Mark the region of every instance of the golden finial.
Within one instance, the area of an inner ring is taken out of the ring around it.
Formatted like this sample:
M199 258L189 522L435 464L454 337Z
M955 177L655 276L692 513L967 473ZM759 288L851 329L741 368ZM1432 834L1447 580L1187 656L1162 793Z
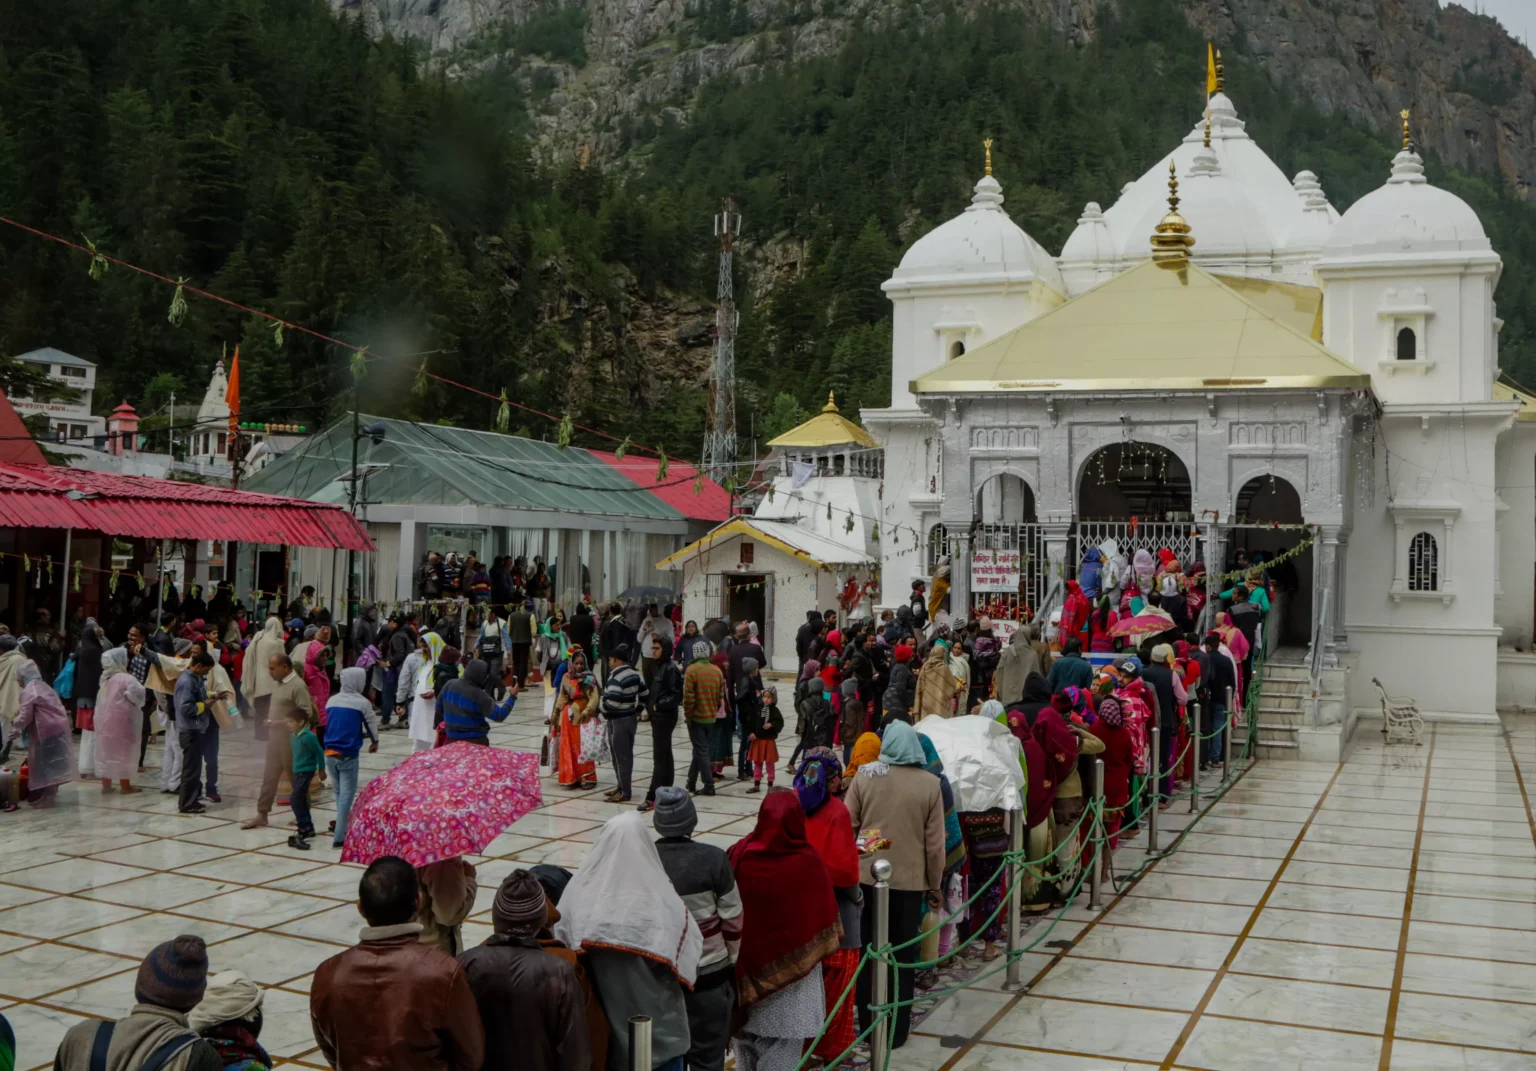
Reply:
M1402 146L1405 151L1411 149L1411 140L1410 123L1411 113L1409 109L1404 109L1399 113L1402 121Z
M1216 53L1216 91L1219 93L1224 92L1225 87L1224 74L1224 67L1221 50L1217 48Z
M838 413L839 409L835 403L835 393L829 390L828 400L822 411L824 413Z
M1211 113L1209 106L1205 111L1204 138L1204 148L1210 148L1212 143L1212 134Z
M1151 238L1153 260L1165 267L1181 267L1188 260L1189 250L1195 243L1189 224L1179 213L1178 183L1175 164L1170 160L1169 171L1169 211L1158 224Z
M991 151L993 144L993 139L989 137L983 140L985 155L985 176L992 176L992 160Z

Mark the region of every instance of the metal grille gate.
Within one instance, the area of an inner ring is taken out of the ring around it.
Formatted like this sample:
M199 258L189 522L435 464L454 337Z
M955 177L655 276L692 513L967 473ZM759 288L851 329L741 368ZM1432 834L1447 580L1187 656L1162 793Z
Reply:
M1075 551L1069 568L1075 576L1086 550L1099 547L1107 538L1114 538L1122 555L1129 561L1138 549L1146 549L1156 557L1158 551L1164 548L1170 549L1186 570L1196 561L1203 561L1204 539L1198 526L1190 522L1152 522L1138 521L1133 528L1130 522L1112 521L1078 521L1075 526Z

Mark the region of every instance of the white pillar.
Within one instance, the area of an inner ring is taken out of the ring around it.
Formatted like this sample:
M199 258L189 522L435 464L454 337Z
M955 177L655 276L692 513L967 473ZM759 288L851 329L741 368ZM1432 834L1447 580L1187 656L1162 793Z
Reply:
M395 588L394 601L403 601L413 597L414 572L417 560L417 524L410 520L404 520L400 522L398 569Z

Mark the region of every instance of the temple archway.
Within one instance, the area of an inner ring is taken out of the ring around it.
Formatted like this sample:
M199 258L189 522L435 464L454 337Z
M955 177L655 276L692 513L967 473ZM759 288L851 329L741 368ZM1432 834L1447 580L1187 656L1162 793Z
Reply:
M1304 521L1299 491L1286 478L1266 473L1249 479L1239 490L1234 502L1233 522L1228 539L1228 559L1222 568L1227 572L1239 567L1239 553L1250 564L1259 555L1266 561L1276 560L1309 537L1307 531L1299 527ZM1306 646L1310 640L1313 586L1313 554L1309 548L1267 570L1273 591L1279 643L1291 646Z
M972 517L982 525L1010 525L1035 522L1036 518L1035 498L1032 488L1022 477L1004 471L986 479L976 491Z
M1154 521L1189 520L1192 508L1191 484L1187 468L1176 453L1160 445L1136 441L1109 444L1090 455L1079 475L1076 500L1076 515L1079 520L1101 520L1126 521L1133 517Z

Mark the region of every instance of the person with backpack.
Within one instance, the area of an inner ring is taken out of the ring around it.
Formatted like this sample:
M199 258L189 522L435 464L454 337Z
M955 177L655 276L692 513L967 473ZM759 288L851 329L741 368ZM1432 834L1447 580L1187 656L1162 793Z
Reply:
M214 1047L189 1027L188 1014L201 1003L207 986L208 958L203 938L185 935L157 945L139 965L134 987L135 1004L127 1016L115 1021L85 1020L67 1031L57 1050L54 1065L55 1071L222 1071L223 1063Z

